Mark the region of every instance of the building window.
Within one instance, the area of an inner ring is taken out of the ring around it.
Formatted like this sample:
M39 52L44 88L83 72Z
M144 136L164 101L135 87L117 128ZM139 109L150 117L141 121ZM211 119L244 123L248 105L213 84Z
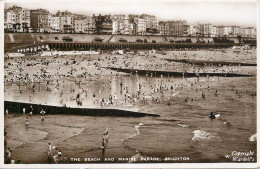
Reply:
M43 40L42 36L39 36L40 40Z
M59 40L59 38L57 37L55 37L55 40Z

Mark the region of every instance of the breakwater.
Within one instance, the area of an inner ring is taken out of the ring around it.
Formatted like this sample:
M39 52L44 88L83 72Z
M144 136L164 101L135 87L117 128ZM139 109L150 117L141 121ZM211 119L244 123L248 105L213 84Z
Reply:
M154 76L160 76L162 75L168 77L166 76L183 77L187 77L208 76L212 76L229 77L251 77L252 75L245 74L227 73L199 73L181 72L163 71L158 71L139 69L131 69L113 68L107 68L113 70L120 72L136 74L134 73L137 73L141 75L148 75L152 74Z
M18 102L4 101L4 106L5 110L8 109L9 114L23 114L23 108L27 109L26 110L26 114L28 114L30 110L30 106L34 107L33 108L33 114L39 114L42 108L43 109L44 109L47 114L61 114L74 115L95 116L105 116L126 117L137 117L152 116L157 117L160 115L138 112L131 111L116 109L95 108L79 108L63 107L47 105L35 104Z
M184 63L197 65L201 66L210 65L217 66L221 65L232 66L257 66L257 64L251 63L236 62L232 62L218 61L205 61L195 60L179 59L180 60L176 59L164 59L170 62L179 62Z

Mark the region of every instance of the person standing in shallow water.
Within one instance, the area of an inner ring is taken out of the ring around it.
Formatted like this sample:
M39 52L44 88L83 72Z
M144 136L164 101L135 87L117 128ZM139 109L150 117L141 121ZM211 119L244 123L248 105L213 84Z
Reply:
M94 91L93 96L93 104L95 104L96 95Z
M30 113L28 114L32 115L33 113L33 108L34 107L30 106Z
M44 117L46 113L43 109L42 109L40 113L41 115L41 121L44 121Z
M51 163L52 150L52 146L51 143L48 143L48 162Z
M29 117L27 115L25 122L25 127L28 127L29 123Z
M116 106L117 103L117 96L115 92L114 97L114 102Z
M102 142L102 146L101 147L102 151L102 155L104 155L105 149L106 144L105 146L105 139L103 134Z
M122 86L123 86L122 82L120 82L120 91L122 91Z
M108 140L108 127L106 127L105 132L105 138L107 142Z

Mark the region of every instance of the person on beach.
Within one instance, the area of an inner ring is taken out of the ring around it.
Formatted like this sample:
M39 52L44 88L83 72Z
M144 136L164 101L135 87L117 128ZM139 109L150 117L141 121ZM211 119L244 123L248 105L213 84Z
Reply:
M58 150L58 158L61 159L62 158L62 154L60 150Z
M122 86L123 86L122 82L120 82L120 91L122 91Z
M11 158L10 164L15 164L15 159L13 158Z
M6 153L5 158L6 156L6 159L5 163L7 164L11 164L12 161L10 160L12 160L11 155L12 151L8 146Z
M105 148L105 139L103 137L102 142L101 150L102 148L102 154L104 154Z
M107 142L108 139L108 127L106 127L105 132L105 138Z
M57 155L53 156L54 162L56 163L60 163L62 160L62 154L60 150L59 149Z
M202 91L202 98L205 99L205 95Z
M111 94L109 97L110 104L113 105L113 100Z
M24 106L23 110L23 114L26 114L26 108Z
M6 152L6 156L9 160L11 158L11 154L12 150L8 147Z
M117 104L117 96L115 92L114 97L114 103Z
M140 132L139 128L140 128L139 124L138 126L134 126L137 132L138 135Z
M96 96L95 91L93 94L93 104L95 104Z
M52 154L52 147L51 143L48 143L48 158L50 158Z
M33 108L34 107L30 106L30 113L28 114L32 115L33 113Z
M46 113L43 109L42 109L40 113L41 117L41 121L44 121L44 117Z
M29 123L29 117L27 115L25 122L25 126L28 127Z
M33 84L32 86L33 92L35 89L35 84Z

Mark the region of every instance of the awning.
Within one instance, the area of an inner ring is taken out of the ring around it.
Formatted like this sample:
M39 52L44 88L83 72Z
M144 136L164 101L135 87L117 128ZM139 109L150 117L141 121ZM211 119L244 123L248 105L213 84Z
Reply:
M65 36L61 39L66 40L72 40L74 39L68 36Z
M126 42L128 41L124 38L119 38L119 41L122 42Z
M102 41L104 40L99 37L95 37L94 40L97 41Z
M135 41L139 42L143 42L143 40L142 39L138 39Z

